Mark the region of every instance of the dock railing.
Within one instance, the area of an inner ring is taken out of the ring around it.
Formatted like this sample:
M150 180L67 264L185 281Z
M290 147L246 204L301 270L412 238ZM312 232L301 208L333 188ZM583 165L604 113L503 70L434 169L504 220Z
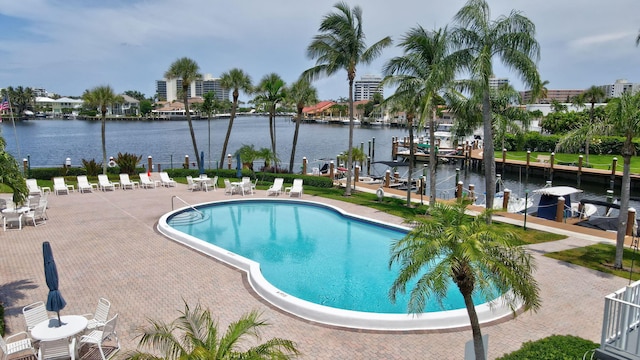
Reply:
M640 281L636 282L605 297L605 303L601 341L600 348L596 352L617 359L636 359L640 360Z

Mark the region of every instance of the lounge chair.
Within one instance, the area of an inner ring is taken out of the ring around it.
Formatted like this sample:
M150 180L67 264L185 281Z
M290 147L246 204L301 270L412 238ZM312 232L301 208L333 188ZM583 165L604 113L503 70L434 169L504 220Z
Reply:
M54 191L55 195L58 195L62 193L67 194L69 194L69 192L73 192L75 188L74 187L73 185L67 185L63 177L55 177L53 178L54 186Z
M81 347L84 345L93 346L97 346L102 359L107 360L107 358L104 351L103 346L107 341L111 340L115 341L115 350L108 355L111 356L121 348L120 343L115 329L117 321L118 315L117 313L116 315L105 323L101 331L97 329L92 331L88 334L84 335L80 338L79 347Z
M48 312L47 311L44 302L40 301L23 307L23 313L27 329L27 331L31 331L33 327L42 322L49 320Z
M128 188L132 190L136 187L139 187L139 183L136 181L131 181L129 175L130 174L122 173L120 174L119 175L120 181L120 185L123 190L125 190Z
M42 189L37 184L37 180L35 179L26 179L26 184L29 191L29 195L41 195L42 193Z
M105 325L108 320L108 317L110 309L110 302L104 298L100 298L98 302L97 308L93 314L84 314L84 316L89 318L86 330L90 331L101 327Z
M144 188L156 188L156 183L150 179L149 175L145 173L141 173L139 174L140 180L140 186Z
M46 341L41 341L39 345L38 356L38 360L55 359L68 359L75 360L75 356L76 350L75 348L76 340L74 336L70 342L68 338Z
M16 354L22 352L30 352L31 358L35 357L36 353L35 349L32 344L31 339L28 333L23 331L24 332L19 332L4 339L0 336L0 347L2 351L3 355L3 360L8 359L10 355ZM23 355L20 359L26 359L27 357ZM23 338L19 340L12 340L18 338Z
M80 193L87 192L93 192L94 187L97 191L98 185L94 183L89 183L89 182L86 175L80 175L78 176L77 177L77 182L78 190Z
M281 191L282 192L284 178L275 178L274 181L273 185L267 189L267 195L271 195L272 194L276 196L280 195Z
M103 191L110 190L114 191L116 187L116 186L120 184L118 183L111 182L106 174L99 174L98 177L98 184L99 188Z
M167 172L161 172L159 173L161 181L161 185L167 187L172 187L176 186L177 183L171 178L169 176Z
M303 179L294 179L292 186L292 187L286 189L290 197L296 196L298 197L302 197L303 191Z

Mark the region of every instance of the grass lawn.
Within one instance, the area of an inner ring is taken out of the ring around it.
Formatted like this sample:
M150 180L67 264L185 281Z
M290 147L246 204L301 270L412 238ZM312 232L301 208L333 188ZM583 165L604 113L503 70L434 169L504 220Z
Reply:
M615 246L608 244L595 244L590 246L546 254L546 256L573 264L585 267L624 278L629 278L631 266L633 261L633 269L631 276L632 281L640 280L640 255L633 250L628 248L624 248L623 261L624 270L616 270L612 267L615 256Z
M617 170L622 172L623 159L621 155L603 155L589 154L589 164L592 168L608 170L610 169L614 157L618 158ZM555 164L561 163L564 164L574 164L577 168L579 160L578 159L580 154L556 153L554 157ZM526 151L508 151L506 157L508 159L526 161ZM640 173L640 158L636 156L631 158L631 173ZM549 156L551 153L543 152L531 152L530 158L530 162L537 162L537 156L540 155ZM500 151L495 153L495 159L502 159L502 152ZM587 167L586 159L583 158L583 167Z

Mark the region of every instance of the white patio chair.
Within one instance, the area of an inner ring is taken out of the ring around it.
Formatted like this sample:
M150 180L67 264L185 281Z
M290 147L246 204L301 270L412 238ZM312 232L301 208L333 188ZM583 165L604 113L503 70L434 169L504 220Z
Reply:
M199 186L194 182L193 177L189 175L190 176L186 176L186 177L188 188L186 188L190 191L194 191L199 190Z
M172 187L176 186L177 183L171 178L169 176L167 172L161 172L159 173L161 181L161 185L167 187Z
M207 190L208 192L208 188L212 188L214 191L217 190L218 186L217 184L218 180L218 176L215 176L211 179L209 179L204 183L205 187Z
M123 190L125 190L128 188L132 190L136 187L139 187L139 182L130 180L129 174L124 173L120 173L122 174L119 174L120 181L120 185Z
M99 174L98 177L98 185L101 191L111 190L114 191L116 187L116 183L112 182L109 180L107 175L105 174Z
M244 177L242 181L241 190L242 188L242 194L244 195L248 193L253 195L253 188L254 188L253 184L250 179L251 178L245 177Z
M6 339L0 338L0 348L2 349L3 357L2 359L4 360L8 359L10 355L16 354L21 352L25 352L25 356L21 357L26 359L26 352L30 353L29 355L35 356L36 354L35 348L33 346L31 340L28 333L23 331L7 337ZM15 341L18 338L23 338Z
M47 341L40 341L39 345L38 356L38 360L55 359L68 359L75 360L76 349L75 348L76 340L74 337L70 342L68 338L62 338L62 339Z
M267 189L267 195L273 195L271 194L278 196L282 191L283 184L284 180L283 178L275 178L274 181L273 185Z
M86 175L78 175L77 178L77 182L78 190L80 193L87 192L93 192L94 188L97 190L97 184L93 183L89 183L89 182Z
M26 184L29 191L29 195L41 195L42 193L42 189L37 184L37 180L35 179L26 179Z
M31 210L23 215L25 219L25 224L29 224L28 223L30 219L34 226L40 225L38 223L39 221L41 225L46 223L46 214L47 200L45 200L40 202L36 208Z
M99 350L102 359L107 360L104 350L104 344L110 341L115 341L115 350L109 353L109 358L119 350L121 346L115 329L117 321L118 313L115 316L106 322L101 330L96 329L85 335L80 338L79 346L80 348L85 345L92 346L97 346Z
M294 179L292 186L293 187L287 188L290 197L296 196L298 197L302 197L303 191L303 179Z
M49 320L48 312L47 311L44 302L40 301L23 307L23 313L26 323L27 331L31 331L34 326L42 322Z
M233 195L237 190L236 191L237 187L233 185L232 185L229 179L224 179L225 189L225 195Z
M110 308L110 302L104 298L100 298L98 302L97 308L93 314L86 314L82 315L89 318L86 330L90 331L100 327L104 326L108 319Z
M55 195L59 195L60 193L69 194L69 192L73 192L75 188L74 187L73 185L67 185L63 177L55 177L53 178L54 186L54 191Z
M140 173L139 175L140 179L140 186L144 188L156 188L156 186L155 182L151 180L148 174L144 173Z

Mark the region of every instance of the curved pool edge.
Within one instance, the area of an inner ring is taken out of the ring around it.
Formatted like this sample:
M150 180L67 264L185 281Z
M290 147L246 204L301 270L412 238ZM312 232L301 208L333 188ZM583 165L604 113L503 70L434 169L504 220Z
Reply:
M386 331L429 330L448 330L469 327L470 323L466 309L462 309L414 314L387 314L352 311L323 306L294 297L276 288L263 277L259 263L174 229L167 224L167 219L173 214L191 207L183 207L163 215L158 221L157 230L166 237L206 255L244 271L253 290L261 297L274 306L286 312L303 319L327 325L354 329ZM195 207L208 204L261 201L279 201L297 203L303 203L332 209L344 216L395 228L411 230L400 226L348 213L338 207L322 203L304 200L269 198L256 198L252 199L234 199L209 202L193 205ZM490 323L513 315L513 311L509 307L504 305L501 297L488 303L475 306L480 323Z

